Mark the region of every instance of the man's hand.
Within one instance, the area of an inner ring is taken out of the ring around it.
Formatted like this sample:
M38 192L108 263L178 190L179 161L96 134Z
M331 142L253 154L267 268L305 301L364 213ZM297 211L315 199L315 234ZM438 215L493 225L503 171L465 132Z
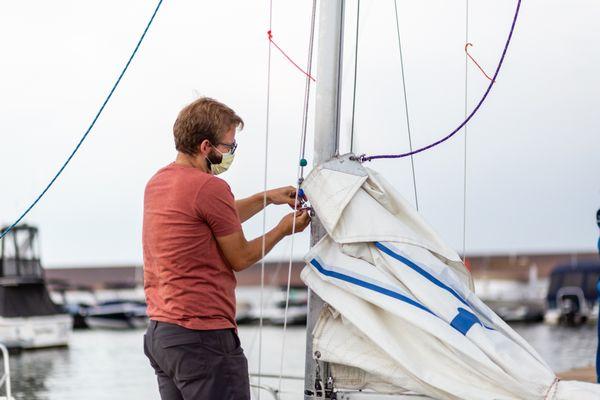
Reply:
M278 226L282 233L287 236L295 233L302 232L309 224L311 220L308 210L299 210L294 213L291 213L283 217ZM295 220L295 227L294 224L294 218Z
M292 186L287 186L267 191L267 197L268 203L277 205L284 204L288 204L292 208L296 208L294 203L296 195L296 188Z
M259 212L264 208L265 193L266 195L267 204L287 204L294 210L294 203L296 195L296 188L292 186L287 186L279 188L266 191L266 192L261 192L247 198L239 200L236 200L236 206L241 222L244 222Z

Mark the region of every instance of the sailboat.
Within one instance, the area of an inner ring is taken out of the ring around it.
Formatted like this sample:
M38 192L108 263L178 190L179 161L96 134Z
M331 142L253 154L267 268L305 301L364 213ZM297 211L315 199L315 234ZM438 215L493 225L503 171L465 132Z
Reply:
M406 398L447 399L585 399L599 398L600 390L596 385L559 381L530 347L472 295L472 282L456 252L444 244L411 207L379 176L361 163L367 159L353 154L340 154L340 102L344 14L344 0L327 0L320 3L318 81L314 170L302 186L316 213L312 229L312 248L306 259L308 265L303 276L310 289L304 399ZM124 74L159 7L160 1L135 50L94 120L65 164L42 193L14 225L2 231L2 238L6 236L43 195L60 174L89 132ZM522 376L510 371L512 365Z
M340 112L344 10L344 0L332 0L320 2L319 40L316 95L315 157L313 170L301 186L316 213L311 230L311 249L305 259L307 265L301 276L310 289L306 349L304 399L540 399L600 399L600 385L559 380L536 351L475 295L471 276L457 253L443 242L412 206L399 195L380 175L362 164L367 158L350 153L340 154ZM500 64L482 101L489 93L506 52L505 48ZM467 123L479 106L451 136Z

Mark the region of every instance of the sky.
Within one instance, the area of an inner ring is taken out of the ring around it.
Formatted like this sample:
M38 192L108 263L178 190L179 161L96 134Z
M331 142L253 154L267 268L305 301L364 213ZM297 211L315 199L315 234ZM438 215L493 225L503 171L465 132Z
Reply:
M466 158L466 254L489 254L594 251L598 237L595 214L600 205L600 75L600 32L597 28L600 4L594 1L524 0L512 43L497 82L483 107L464 131L444 144L414 157L420 213L449 244L462 252L463 234L464 164ZM268 1L165 1L134 62L88 139L61 177L24 221L40 227L42 262L49 267L142 263L141 236L144 185L154 172L175 158L171 128L179 109L202 94L230 104L244 119L247 127L238 135L239 148L232 169L223 175L239 198L261 191L264 185L269 11ZM148 0L87 2L59 0L51 2L1 0L0 5L0 110L0 223L9 224L33 201L75 146L101 104L136 43L156 4ZM398 0L399 24L404 60L408 106L413 145L418 148L444 136L461 123L465 113L465 2ZM356 152L371 154L403 152L409 149L393 0L361 0L355 119ZM305 79L279 52L272 53L267 181L268 188L295 184L299 150ZM496 68L510 25L517 1L480 0L469 5L469 37L471 53L490 74ZM312 1L273 1L272 31L275 39L300 65L306 65ZM342 151L348 151L354 76L356 1L347 0L342 93ZM382 173L408 200L414 201L410 159L371 162L368 166ZM473 108L489 83L471 62L467 67L467 106ZM292 242L288 237L271 252L270 259L289 259ZM314 85L309 114L308 161L312 165L313 125L315 110ZM295 237L293 258L301 258L308 248L308 232ZM250 239L262 233L261 214L243 225ZM269 207L266 227L272 227L288 211L283 207ZM313 67L316 71L318 42Z

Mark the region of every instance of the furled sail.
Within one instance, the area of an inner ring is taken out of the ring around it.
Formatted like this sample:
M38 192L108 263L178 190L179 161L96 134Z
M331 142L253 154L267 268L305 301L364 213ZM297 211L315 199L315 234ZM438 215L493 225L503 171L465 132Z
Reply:
M583 400L600 398L600 385L571 381L560 381L536 351L475 295L471 276L456 252L444 243L411 206L377 173L343 155L315 168L303 183L303 188L327 234L306 256L307 265L302 273L303 281L327 303L313 331L313 351L318 352L322 360L330 363L335 386L340 389L372 389L379 392L396 393L413 392L439 399L457 400L524 399L530 400L561 399Z

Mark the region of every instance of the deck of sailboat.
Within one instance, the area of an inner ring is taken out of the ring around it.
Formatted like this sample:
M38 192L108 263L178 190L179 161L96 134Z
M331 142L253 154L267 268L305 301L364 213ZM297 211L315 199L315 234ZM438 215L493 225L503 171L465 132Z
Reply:
M563 372L557 374L558 377L563 380L574 380L588 382L593 383L597 383L596 372L595 368L592 366L587 366L589 367L577 368Z
M435 400L427 396L416 394L406 394L402 395L396 394L386 394L363 391L345 391L341 390L336 392L337 400L386 400L390 399L399 400ZM596 371L592 365L587 367L577 368L567 371L562 372L557 374L560 379L567 380L575 380L596 383ZM280 399L276 389L268 384L261 385L265 399ZM302 377L284 375L282 379L300 380ZM262 378L277 378L279 375L262 374ZM256 377L256 374L251 374L251 376Z
M389 395L377 393L361 392L337 392L338 399L342 400L350 400L354 399L359 400L384 400L388 399L411 400L427 400L433 398L416 394L398 395ZM567 380L574 380L595 383L597 381L595 368L592 365L587 367L577 368L559 373L557 375L560 379Z
M393 394L385 394L369 392L337 392L337 398L340 400L385 400L391 399L398 400L435 400L432 398L427 396L415 394L407 394L403 395Z

